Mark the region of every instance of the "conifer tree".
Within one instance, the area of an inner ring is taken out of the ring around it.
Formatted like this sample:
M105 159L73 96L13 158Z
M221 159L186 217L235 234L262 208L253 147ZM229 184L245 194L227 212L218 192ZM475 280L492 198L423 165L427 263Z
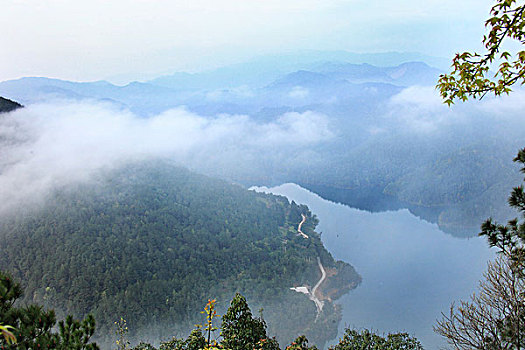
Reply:
M14 304L22 295L22 289L19 283L14 281L12 277L6 273L0 272L0 323L9 325L14 328L12 332L16 339L15 343L10 343L5 338L0 338L0 347L3 349L13 349L26 350L33 349L46 350L50 349L65 350L95 350L99 349L96 343L88 343L95 330L95 321L93 317L89 316L84 320L78 321L69 316L58 324L58 333L54 332L54 328L56 324L56 317L53 310L44 310L41 306L33 305L15 307Z
M385 337L377 334L369 330L358 331L353 329L346 329L343 338L333 347L329 350L409 350L423 350L423 348L419 341L415 338L410 336L406 333L397 333L389 334Z
M223 340L221 344L224 348L234 350L252 350L255 348L262 348L266 350L280 349L275 339L268 339L266 332L266 324L264 320L260 318L254 318L244 296L237 292L223 318L221 334Z

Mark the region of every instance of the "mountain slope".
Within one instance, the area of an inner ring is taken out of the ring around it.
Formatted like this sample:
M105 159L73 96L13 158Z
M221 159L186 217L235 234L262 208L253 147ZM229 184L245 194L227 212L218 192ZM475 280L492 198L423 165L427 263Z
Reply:
M0 113L2 113L9 112L22 107L23 106L18 103L2 97L0 97Z
M129 321L134 336L161 339L186 331L199 321L198 312L209 298L218 298L220 306L225 306L235 291L241 291L258 306L264 307L267 320L281 341L288 341L298 333L307 332L320 345L336 334L339 315L337 308L327 306L324 316L315 326L315 306L305 297L288 289L295 284L315 284L319 277L317 257L328 267L342 272L332 280L341 294L356 286L360 279L354 269L343 263L336 263L313 230L316 222L306 207L288 203L285 198L248 191L239 186L197 175L168 163L149 162L131 165L103 175L96 182L58 191L40 211L3 219L1 225L0 264L24 282L26 289L25 300L42 302L47 306L80 316L93 312L101 328L97 335L107 342L113 322L122 316ZM310 235L308 241L296 235L296 228L303 213L309 217L302 230ZM292 309L295 317L284 318Z

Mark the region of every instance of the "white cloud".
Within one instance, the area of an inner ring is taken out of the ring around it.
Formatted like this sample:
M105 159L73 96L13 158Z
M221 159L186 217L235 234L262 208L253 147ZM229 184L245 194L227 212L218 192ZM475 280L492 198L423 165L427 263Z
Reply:
M254 138L255 144L263 144L267 142L274 146L286 146L288 145L303 146L314 144L331 139L334 135L330 129L328 118L324 115L314 112L309 111L302 113L298 113L294 112L285 114L278 118L276 122L255 127L261 131L254 130L254 135L258 135Z
M523 111L525 111L525 90L516 86L515 90L508 95L504 95L500 97L496 97L487 96L483 102L477 106L480 112L493 116L499 120L514 119L517 113L522 115L522 119L525 120L523 116Z
M127 111L119 110L107 104L92 104L84 103L38 104L0 116L0 212L26 201L42 200L47 193L58 186L66 186L72 183L89 180L97 171L117 166L128 161L153 157L167 157L191 166L194 161L203 162L212 157L232 157L244 154L259 154L263 151L269 152L273 149L295 149L329 140L332 136L326 116L312 112L284 114L273 122L259 123L244 115L225 115L210 119L191 113L184 109L173 109L147 119L138 117ZM227 154L229 148L235 155Z
M288 94L289 97L296 99L302 99L306 98L309 94L309 90L306 88L300 86L296 86L292 88Z
M391 98L387 106L388 111L384 117L391 122L394 127L420 133L432 133L450 126L457 126L462 125L470 128L474 127L478 121L489 121L493 123L513 123L521 128L525 125L525 118L523 118L523 110L525 110L525 90L518 89L507 96L495 97L488 95L482 101L474 100L463 102L458 102L450 107L443 103L438 91L433 87L424 87L414 86L405 89Z
M449 121L460 118L458 114L454 113L452 109L443 104L438 92L432 87L422 87L414 86L403 90L398 94L392 97L388 105L389 111L388 116L400 122L405 127L414 131L430 133L435 131L441 126Z

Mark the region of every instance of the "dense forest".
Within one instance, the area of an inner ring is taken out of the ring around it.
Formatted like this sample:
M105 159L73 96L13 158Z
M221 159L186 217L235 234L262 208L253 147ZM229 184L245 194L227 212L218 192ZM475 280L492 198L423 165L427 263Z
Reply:
M25 350L34 349L49 350L53 349L66 350L99 350L100 346L92 339L96 326L96 321L91 314L80 321L69 315L63 320L57 320L54 310L44 310L42 306L34 303L21 306L18 300L23 294L23 290L19 282L10 275L0 271L0 318L5 324L0 325L0 348L7 350ZM216 299L209 299L202 312L201 323L197 324L186 338L175 335L159 343L158 350L217 350L221 349L238 350L278 350L282 348L276 338L268 334L268 324L262 316L254 316L245 297L236 292L228 308L222 316L217 313ZM332 350L373 349L392 349L423 350L422 346L417 339L405 333L389 334L385 337L368 330L359 331L347 328L344 335L335 346L328 348ZM156 346L143 340L132 343L129 337L129 329L127 321L121 317L115 324L116 328L114 345L120 350L157 350ZM317 350L316 345L310 346L306 335L300 335L285 348L289 350Z
M173 334L186 334L194 323L199 310L208 298L218 298L218 310L223 311L234 292L242 292L257 307L264 307L264 316L271 325L270 329L282 343L305 332L315 343L322 346L326 340L335 337L340 314L337 306L328 301L317 322L314 303L304 295L290 290L292 286L303 285L313 286L321 276L317 263L318 256L326 268L336 271L326 284L326 293L333 300L360 283L360 277L350 265L335 261L322 245L319 235L314 231L317 221L305 206L289 203L286 198L249 191L240 186L198 175L168 162L147 160L104 172L90 182L57 190L50 195L42 208L21 209L15 214L1 219L0 265L22 281L26 291L23 302L38 302L57 309L57 315L72 314L81 318L92 312L100 327L95 337L103 342L110 341L113 322L123 316L134 330L130 337L157 341ZM297 235L297 225L301 220L301 213L308 217L302 229L310 238L305 239Z

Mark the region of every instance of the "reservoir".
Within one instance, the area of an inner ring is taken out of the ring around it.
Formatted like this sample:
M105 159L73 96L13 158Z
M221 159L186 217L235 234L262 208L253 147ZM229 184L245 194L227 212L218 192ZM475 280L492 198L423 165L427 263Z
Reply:
M476 237L468 239L454 237L439 230L437 226L420 219L407 210L373 213L330 202L295 184L285 184L270 189L263 187L253 189L284 196L300 204L306 204L320 221L316 231L322 233L322 242L335 258L350 263L362 277L362 284L337 301L343 308L343 315L339 330L340 338L346 326L361 329L367 328L381 333L406 332L418 338L427 350L438 349L445 344L443 339L433 332L433 326L442 313L448 313L451 303L466 300L475 292L487 266L487 261L495 256L495 252L489 249L485 239Z

